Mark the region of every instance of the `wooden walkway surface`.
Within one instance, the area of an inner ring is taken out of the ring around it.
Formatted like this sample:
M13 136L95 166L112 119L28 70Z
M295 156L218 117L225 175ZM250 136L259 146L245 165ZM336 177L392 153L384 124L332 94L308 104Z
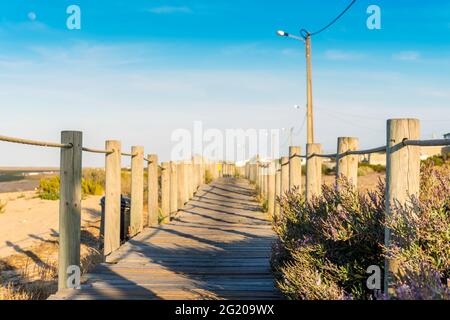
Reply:
M254 199L254 191L247 181L228 178L223 178L207 186L204 186L171 223L155 228L148 228L135 238L124 245L109 258L110 263L98 265L87 277L87 282L83 284L81 290L62 290L50 299L166 299L170 300L221 299L277 299L281 297L274 285L269 262L271 247L274 235L269 222Z

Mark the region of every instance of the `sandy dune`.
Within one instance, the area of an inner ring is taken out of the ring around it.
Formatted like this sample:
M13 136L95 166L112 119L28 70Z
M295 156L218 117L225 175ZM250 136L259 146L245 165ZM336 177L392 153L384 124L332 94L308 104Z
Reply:
M7 205L4 213L0 215L0 258L13 254L22 252L25 249L40 242L51 239L54 241L58 234L58 214L59 202L37 199L35 191L7 193L0 194L0 200L3 202L7 201ZM82 201L82 225L89 224L100 219L100 196L91 196Z

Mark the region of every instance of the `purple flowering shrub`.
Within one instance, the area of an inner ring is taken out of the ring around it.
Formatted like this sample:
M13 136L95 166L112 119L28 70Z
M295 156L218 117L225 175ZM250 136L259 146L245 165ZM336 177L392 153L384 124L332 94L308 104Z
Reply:
M450 299L450 291L446 280L450 278L450 165L435 167L429 163L422 165L421 178L421 190L419 198L411 197L410 202L405 206L397 206L392 215L387 218L386 226L392 230L391 246L385 249L386 255L394 259L398 268L394 283L395 297L399 299L424 299L428 300L435 299Z
M410 203L404 207L398 206L385 222L385 186L381 180L376 191L364 193L359 192L349 183L345 179L341 179L339 192L335 187L322 186L322 195L307 203L301 195L295 191L286 193L280 200L282 214L273 220L273 226L279 238L273 247L271 260L278 287L289 299L322 300L351 299L380 299L379 293L369 290L366 285L368 267L373 265L378 266L383 270L386 255L398 262L399 270L394 283L395 299L449 299L449 292L446 281L450 276L450 213L450 165L438 168L424 163L421 174L421 195L419 199L412 197ZM384 247L384 231L386 226L392 230L392 240L390 249Z
M280 202L282 214L274 222L274 228L279 237L278 242L274 247L272 259L272 265L277 276L277 284L284 294L291 299L343 299L347 298L364 299L370 298L371 292L365 287L366 272L367 268L372 265L383 266L381 243L384 237L382 221L384 214L384 192L381 184L377 191L366 194L360 194L346 179L341 179L340 192L334 187L323 185L322 190L322 197L317 197L307 204L300 194L294 191L281 198Z

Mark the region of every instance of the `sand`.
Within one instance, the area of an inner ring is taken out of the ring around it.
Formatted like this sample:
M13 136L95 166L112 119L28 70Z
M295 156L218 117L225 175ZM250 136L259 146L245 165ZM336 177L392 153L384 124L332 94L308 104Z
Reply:
M20 192L4 193L0 194L0 200L7 203L4 213L0 214L0 258L19 253L28 248L50 240L57 240L58 234L58 221L59 201L54 201L42 200L36 197L36 191ZM100 196L88 196L82 203L82 225L92 224L100 219Z

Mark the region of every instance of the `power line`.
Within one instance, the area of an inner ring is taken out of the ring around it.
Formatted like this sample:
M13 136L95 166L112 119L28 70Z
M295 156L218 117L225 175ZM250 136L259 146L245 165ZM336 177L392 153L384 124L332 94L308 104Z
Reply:
M314 36L326 30L338 21L351 7L355 4L357 0L352 0L352 1L339 15L328 24L322 28L316 31L311 33L309 32L305 29L303 29L300 31L303 37L305 38L308 36Z

